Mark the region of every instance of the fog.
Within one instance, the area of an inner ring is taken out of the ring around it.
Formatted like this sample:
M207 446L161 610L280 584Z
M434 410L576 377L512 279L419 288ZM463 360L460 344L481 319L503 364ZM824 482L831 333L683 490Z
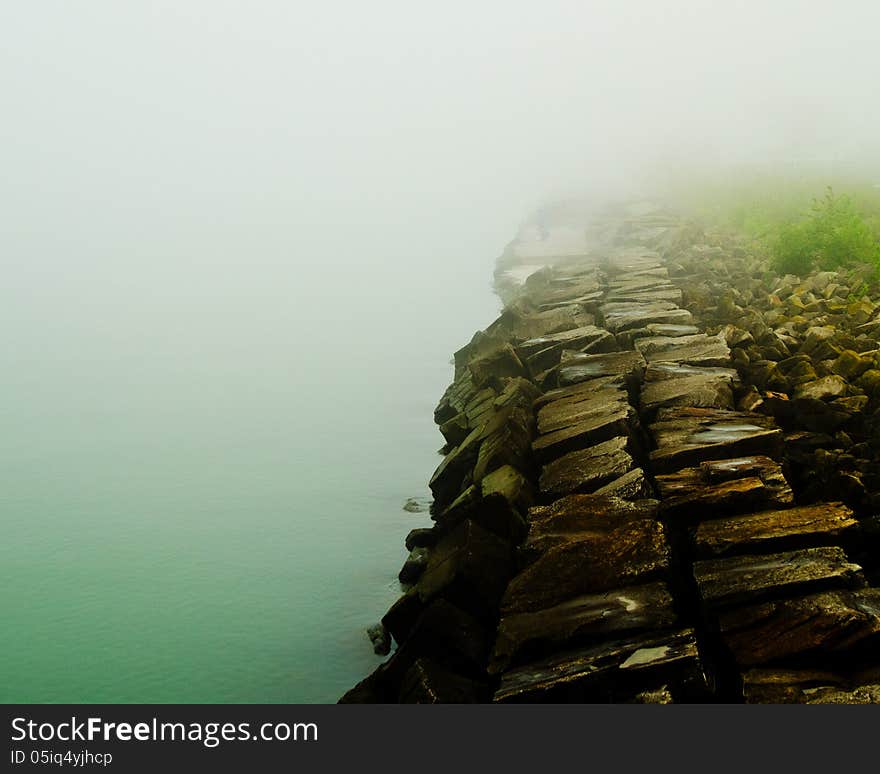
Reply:
M402 498L418 493L436 460L431 408L451 375L448 356L497 312L490 285L493 262L531 210L549 197L586 193L597 200L646 193L671 175L722 176L751 165L832 164L866 171L877 169L880 6L873 2L584 2L357 2L37 0L4 4L0 14L0 176L2 291L0 422L4 437L5 520L22 526L6 549L19 563L4 578L10 597L29 567L39 577L88 518L98 525L70 560L87 575L97 552L122 557L108 572L114 584L137 566L153 578L158 555L204 568L218 552L209 530L226 529L236 549L211 582L233 577L225 601L260 571L297 601L290 610L267 605L261 621L279 619L286 644L271 653L272 668L287 675L288 659L311 648L335 661L337 682L277 695L279 699L328 698L365 668L351 654L367 648L359 628L382 614L380 603L351 591L379 587L389 596L407 517L398 513ZM132 534L125 529L104 545L98 536L142 520L166 537L131 554L119 548ZM100 616L113 631L133 623L90 598L81 601L83 621ZM221 694L194 691L189 698L266 698L240 688L261 683L249 673ZM138 643L155 655L154 628L183 626L158 614ZM304 611L319 586L332 599L304 623ZM217 641L207 636L179 645L194 659ZM328 621L326 607L345 597L349 619ZM345 640L348 650L327 654L320 632ZM69 573L41 590L43 600L68 587ZM146 687L128 699L179 697ZM241 644L237 655L260 663L255 646ZM167 594L193 588L192 579L176 578ZM144 510L131 505L152 493L164 496ZM232 529L253 524L265 544ZM289 577L279 568L303 565L310 572ZM40 636L63 639L70 630L49 629ZM225 611L203 623L212 633ZM125 615L143 618L145 607L134 606ZM270 518L263 498L275 492ZM374 562L360 571L357 554Z

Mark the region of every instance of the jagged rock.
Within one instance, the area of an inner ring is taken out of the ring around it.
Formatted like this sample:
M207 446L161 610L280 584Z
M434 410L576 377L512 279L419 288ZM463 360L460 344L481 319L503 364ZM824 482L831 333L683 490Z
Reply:
M597 415L608 414L628 405L627 394L621 385L612 384L597 389L583 390L576 394L543 404L536 415L538 433L543 435L566 428Z
M682 364L661 362L651 364L646 368L645 379L640 398L640 409L645 414L652 414L660 408L667 408L677 406L729 409L734 409L732 385L738 380L735 370L720 368L700 368Z
M507 579L510 575L512 558L509 545L497 536L468 519L439 541L431 552L427 566L414 589L424 603L440 596L467 611L479 616L494 610L503 593Z
M720 367L728 365L730 361L730 350L722 337L703 334L678 337L654 337L638 339L635 343L636 348L645 358L648 363L661 362L672 362L695 366L709 367L716 366Z
M427 512L431 505L431 501L426 498L421 498L409 497L405 502L403 506L403 510L412 513L420 513Z
M543 417L546 426L559 428L538 436L532 443L532 451L538 461L549 461L570 452L585 448L621 436L629 436L635 421L635 411L624 398L612 395L606 400L595 400L572 404L554 410L556 404L550 403L540 411L539 424Z
M678 308L673 302L651 300L645 303L624 301L605 304L600 309L605 325L609 331L615 334L631 328L644 327L650 324L682 324L687 325L692 323L692 314L686 310Z
M836 547L822 547L760 555L742 556L698 561L692 566L701 598L711 607L717 607L759 601L764 598L832 587L857 587L864 584L861 567L848 561L843 549Z
M607 390L616 390L626 395L626 380L624 376L618 375L599 377L570 385L549 390L537 397L533 403L533 409L537 412L549 403L565 401L572 403L590 399L594 393Z
M655 500L647 499L631 501L608 495L590 494L574 494L559 499L549 505L532 507L529 512L530 529L522 550L528 562L549 549L600 532L607 532L629 522L641 520L657 520L659 503Z
M412 665L404 677L398 701L402 703L425 704L454 703L459 704L484 702L488 691L486 684L455 674L435 661L421 658Z
M550 462L544 466L539 481L540 492L546 497L557 497L578 492L589 493L630 471L636 465L627 450L628 438L618 437L598 444L590 448L569 453Z
M429 557L429 549L422 547L418 547L412 549L398 575L399 581L403 584L411 584L417 581L427 566Z
M662 508L667 519L697 521L751 509L766 507L785 508L793 503L793 494L779 464L767 457L756 456L704 462L696 467L686 468L673 473L656 476L656 482L662 498Z
M833 342L837 332L832 326L815 326L808 329L801 351L809 356L815 361L835 359L840 355L842 348Z
M439 427L440 431L444 438L450 450L460 444L467 436L471 429L466 414L461 412L443 423Z
M432 528L417 528L410 531L407 535L405 541L406 550L410 551L417 547L423 547L430 548L435 544L438 537L436 531Z
M513 348L510 344L505 344L492 353L476 360L472 360L468 365L474 382L479 385L491 378L516 377L526 375L526 370Z
M538 611L505 615L500 622L493 655L490 664L490 672L497 673L509 668L512 663L541 656L549 649L562 645L570 647L593 638L607 638L611 635L634 631L657 630L671 626L676 620L672 598L664 582L638 586L632 586L610 591L583 595Z
M641 468L636 468L596 490L595 494L601 496L613 496L628 500L637 500L653 497L653 491L650 483Z
M719 616L719 627L724 641L739 665L751 666L798 654L820 651L825 655L831 653L850 652L858 646L870 646L880 639L880 589L867 588L854 591L832 591L791 599L778 600L725 612Z
M851 350L844 350L836 360L832 363L831 368L832 373L840 376L847 380L854 380L863 374L873 366L873 359L868 357L864 357Z
M532 504L533 494L531 483L516 469L508 464L495 470L483 478L481 482L481 490L484 500L490 500L495 497L503 498L510 506L521 513L525 513Z
M880 675L865 676L862 680L828 672L809 670L751 669L743 675L743 696L747 704L773 704L788 703L811 704L833 703L850 704L880 704Z
M696 528L694 542L699 556L722 556L734 553L748 553L777 549L787 545L814 545L820 541L824 544L834 543L858 525L850 509L840 503L822 503L781 510L766 511L705 521Z
M571 650L506 672L494 697L495 702L561 700L580 701L613 700L617 695L631 693L637 684L669 682L699 695L706 687L693 630L684 630L676 633L661 635L654 634Z
M847 394L847 383L841 376L835 375L829 375L816 380L805 383L799 386L795 392L794 398L803 398L815 400L829 400L842 397Z
M367 634L373 646L374 653L378 655L386 655L390 652L391 646L391 637L389 632L380 621L367 629Z
M649 426L649 430L658 448L650 453L655 473L660 474L708 460L726 459L741 456L759 454L773 458L780 457L782 433L775 425L772 418L754 414L701 408L677 408L673 409L661 409L656 422Z
M569 349L592 353L610 352L618 349L617 343L610 333L594 326L588 326L525 341L516 348L518 354L524 361L530 373L536 375L548 370L559 363L562 350Z
M563 387L599 377L611 376L620 377L630 377L642 374L646 365L644 359L640 353L633 351L626 351L592 355L579 355L568 360L560 366L557 376L558 384Z
M568 533L512 579L506 590L502 603L504 615L549 607L581 595L648 580L668 571L669 550L664 529L660 522L653 520L632 520L607 529L597 524L592 531Z

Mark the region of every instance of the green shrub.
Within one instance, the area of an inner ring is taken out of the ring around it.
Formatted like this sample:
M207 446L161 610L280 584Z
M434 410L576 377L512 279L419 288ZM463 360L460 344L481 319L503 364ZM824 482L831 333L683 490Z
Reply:
M775 269L781 273L805 274L814 268L826 270L862 263L870 263L880 270L880 246L870 223L860 214L852 200L846 195L836 196L829 186L824 197L814 201L807 217L801 220L781 224L770 245Z

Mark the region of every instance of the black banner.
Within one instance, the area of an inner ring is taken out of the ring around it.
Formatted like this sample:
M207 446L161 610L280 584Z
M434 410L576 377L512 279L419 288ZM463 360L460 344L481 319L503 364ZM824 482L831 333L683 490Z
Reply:
M6 705L5 710L6 747L2 769L12 772L82 770L120 772L194 771L231 772L290 772L292 767L310 771L330 765L352 765L368 770L394 769L471 771L477 766L531 769L558 766L630 771L641 766L657 770L712 771L746 766L752 768L839 767L845 759L851 767L863 755L866 763L875 755L873 731L880 717L876 709L860 707L702 706L500 706L146 705Z

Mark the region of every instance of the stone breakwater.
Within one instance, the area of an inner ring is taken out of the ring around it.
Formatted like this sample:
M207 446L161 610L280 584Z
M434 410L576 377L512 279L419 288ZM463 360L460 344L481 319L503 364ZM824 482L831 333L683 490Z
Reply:
M590 222L563 208L511 245L498 264L497 285L507 303L500 317L455 354L454 379L434 413L446 443L443 460L431 479L433 528L413 530L405 542L412 553L400 573L407 590L381 620L397 647L389 659L342 698L346 702L880 702L880 553L875 512L880 481L872 411L880 397L880 318L870 300L851 300L853 279L825 273L802 279L769 276L735 241L711 238L687 222L648 207L632 207Z

